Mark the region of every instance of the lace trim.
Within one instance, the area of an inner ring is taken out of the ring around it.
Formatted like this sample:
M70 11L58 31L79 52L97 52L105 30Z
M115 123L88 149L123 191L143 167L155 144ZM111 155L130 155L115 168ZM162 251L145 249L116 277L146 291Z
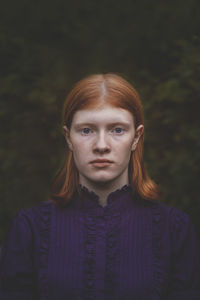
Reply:
M92 195L96 197L97 196L95 192L91 190L89 190L86 186L79 184L79 187L80 191L85 191L87 193ZM132 187L128 184L125 185L118 189L112 192L111 193L111 194L120 192L121 191L125 191L129 188Z
M126 185L121 188L111 193L108 197L108 204L113 205L109 212L109 217L107 227L108 228L106 242L106 261L105 280L105 284L106 300L116 299L119 296L114 293L119 285L120 284L119 279L119 275L116 268L119 264L119 246L120 238L121 216L120 211L127 206L126 198L126 194L123 193L131 190L130 185ZM118 197L120 201L115 202ZM121 196L124 194L125 198Z
M82 199L79 195L77 198L79 202L81 198L81 203L82 207L89 208L94 208L98 206L102 206L99 203L99 196L92 191L88 190L88 188L84 186L80 185L79 184L80 190L84 195L85 194ZM107 199L108 201L108 205L114 202L117 203L116 208L118 208L118 204L121 205L117 200L120 199L123 194L128 191L132 192L132 189L130 185L124 185L123 187L118 189L114 191L109 194Z
M98 194L97 196L96 193L93 191L88 189L87 187L80 184L79 185L79 190L82 192L84 192L92 198L98 198Z
M121 217L120 213L115 213L110 216L110 218L108 222L108 228L106 253L106 261L107 259L105 274L105 281L106 299L109 300L117 298L113 293L115 289L116 291L116 286L119 286L119 277L116 270L116 266L118 266L119 260L119 243L120 227L120 223Z
M105 281L105 294L107 300L115 299L115 295L113 293L116 289L119 284L119 278L118 273L116 269L119 263L119 241L121 217L120 211L118 205L122 207L127 205L125 200L119 196L131 188L127 185L111 193L108 197L108 203L112 203L117 205L108 205L105 209L105 213L108 217L107 222L106 250L106 258ZM96 206L94 206L92 210L88 210L85 217L85 247L86 255L84 263L84 295L83 300L95 300L95 286L96 250L97 226L96 222L97 218L96 213ZM98 196L94 192L90 192L86 187L82 187L82 191L86 192L88 196L94 197L93 202ZM87 201L88 201L88 198L83 198ZM113 200L121 200L116 202Z
M39 276L38 281L39 279L39 289L40 299L42 300L46 300L48 296L48 282L47 278L48 258L49 249L50 237L50 203L48 202L44 202L40 207L38 212L39 216L40 227L40 242L39 259L40 269Z

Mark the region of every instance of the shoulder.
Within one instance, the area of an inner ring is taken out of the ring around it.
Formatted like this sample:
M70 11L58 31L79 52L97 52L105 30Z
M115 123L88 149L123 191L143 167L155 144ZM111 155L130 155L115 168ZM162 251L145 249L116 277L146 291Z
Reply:
M54 205L49 201L45 201L38 204L36 204L30 207L21 209L16 215L17 218L22 218L20 217L29 218L35 218L39 215L47 213L51 211L51 207Z
M22 209L17 213L13 219L8 233L7 234L3 244L5 251L10 251L19 247L20 249L29 248L33 247L33 243L37 243L41 237L46 237L48 234L50 226L51 203L47 201L48 202L43 202L32 207L28 208Z
M186 224L191 223L191 220L188 214L176 208L165 204L160 202L158 202L154 205L156 205L158 210L159 210L162 217L172 225L177 226L183 225Z
M192 226L192 222L191 219L188 214L181 210L161 202L161 200L149 200L139 199L142 200L138 202L140 206L141 206L146 210L152 215L152 219L154 223L160 223L161 227L163 225L166 230L167 227L172 230L176 229L177 230L182 227L188 226Z
M182 254L185 258L188 255L198 257L197 253L199 253L199 242L196 230L191 219L188 214L174 207L158 202L154 202L154 203L150 205L152 209L152 230L153 242L155 250L154 251L158 257L161 247L163 247L163 251L169 251L173 256L177 258Z
M188 214L176 208L165 204L160 202L155 202L155 203L151 205L153 213L153 216L154 224L157 219L157 223L160 223L160 227L164 230L166 230L176 239L180 238L187 235L188 234L194 233L195 235L195 229L192 221Z
M16 228L20 229L24 231L34 231L35 228L42 225L42 224L47 223L50 221L50 217L51 211L53 205L50 201L46 201L28 208L21 209L14 217L11 225L11 229Z

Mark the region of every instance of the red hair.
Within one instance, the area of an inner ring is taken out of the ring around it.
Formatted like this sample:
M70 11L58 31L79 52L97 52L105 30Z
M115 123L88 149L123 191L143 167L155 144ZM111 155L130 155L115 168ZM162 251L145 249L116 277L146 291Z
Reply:
M133 116L135 128L144 123L144 116L142 106L139 95L132 85L120 76L115 74L110 73L108 74L100 74L88 76L77 83L68 95L64 104L63 115L63 125L70 129L73 117L76 111L87 108L97 108L104 104L108 104L114 107L118 107L128 110ZM136 149L132 152L129 164L129 182L133 189L138 194L145 199L154 200L158 198L159 194L158 187L149 177L145 168L143 158L143 153L144 135L142 134L137 145ZM61 205L66 204L77 190L79 186L79 178L78 171L75 165L72 153L66 144L66 157L63 165L56 177L53 187L52 198L55 203Z

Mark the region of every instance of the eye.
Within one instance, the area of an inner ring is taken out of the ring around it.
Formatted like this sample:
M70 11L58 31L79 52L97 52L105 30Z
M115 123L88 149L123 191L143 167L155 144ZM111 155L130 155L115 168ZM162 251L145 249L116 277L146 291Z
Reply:
M119 127L117 127L113 129L113 132L117 134L122 134L124 132L123 128Z
M91 133L91 129L89 128L83 128L81 131L82 134L87 135L90 133Z

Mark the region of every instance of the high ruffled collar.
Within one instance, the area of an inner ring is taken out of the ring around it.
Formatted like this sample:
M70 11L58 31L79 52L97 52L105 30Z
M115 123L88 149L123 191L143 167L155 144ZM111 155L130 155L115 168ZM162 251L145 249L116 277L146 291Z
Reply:
M104 210L111 209L116 209L128 207L132 205L134 196L133 195L133 191L130 185L125 185L121 188L114 191L109 194L107 198L107 205L103 207L99 202L99 196L93 191L88 190L88 188L84 186L80 185L79 186L79 192L77 192L73 202L76 207L82 209L100 209Z

